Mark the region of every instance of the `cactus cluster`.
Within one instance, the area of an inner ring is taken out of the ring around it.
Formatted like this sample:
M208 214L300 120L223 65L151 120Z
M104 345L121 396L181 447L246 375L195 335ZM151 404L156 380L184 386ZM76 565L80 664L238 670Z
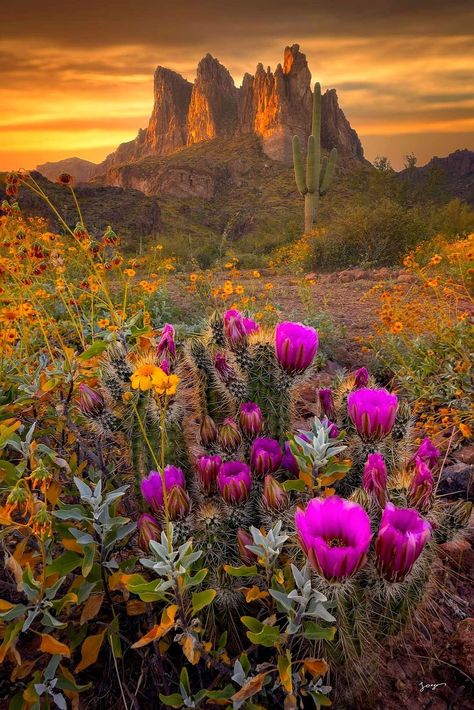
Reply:
M242 611L245 601L239 590L242 581L226 573L227 566L258 565L249 529L270 529L281 522L286 537L285 554L299 567L308 560L312 568L312 587L332 601L338 629L335 640L311 640L315 657L329 658L342 690L368 681L368 665L376 673L377 645L403 629L430 594L436 546L457 534L466 524L469 511L463 505L444 502L436 498L435 484L440 452L427 440L415 448L409 407L377 384L365 369L337 377L333 389L320 389L316 416L305 430L297 430L297 401L300 386L316 374L314 362L319 340L315 330L297 323L280 323L272 334L235 310L213 316L205 333L177 345L172 327L143 353L113 346L104 359L100 392L85 392L81 408L97 427L109 418L121 422L121 433L111 426L106 435L131 439L131 467L137 479L141 505L149 506L139 520L139 542L146 548L150 540L158 539L165 525L163 481L167 492L167 511L179 544L191 538L209 571L204 584L216 591L215 606L217 617L209 622L219 627L219 615L230 609ZM139 385L154 377L154 367L165 373L166 407ZM274 582L275 599L285 591L285 581ZM171 382L172 376L180 381L176 388ZM156 471L162 461L164 470Z
M305 233L311 232L316 221L320 196L324 196L328 190L333 179L337 160L337 149L333 148L328 157L324 156L321 160L321 85L317 82L314 87L313 98L312 121L311 133L308 138L306 157L306 171L303 167L303 159L299 137L295 135L293 139L293 160L296 184L300 194L304 196L305 204L304 215Z

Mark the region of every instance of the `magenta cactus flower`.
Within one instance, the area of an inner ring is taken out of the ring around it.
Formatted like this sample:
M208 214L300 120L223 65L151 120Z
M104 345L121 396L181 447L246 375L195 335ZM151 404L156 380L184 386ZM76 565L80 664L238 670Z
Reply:
M139 518L137 523L138 537L138 544L144 552L149 552L149 545L150 541L159 541L161 534L161 527L154 517L147 513L143 513Z
M376 562L379 573L389 582L401 582L408 575L430 537L432 532L431 525L421 517L415 509L404 509L396 508L392 503L387 503L382 515L381 523L375 546Z
M412 462L416 462L417 459L419 459L427 464L430 469L433 469L437 464L441 456L441 452L433 443L429 438L424 438L421 443L412 460Z
M398 400L396 395L389 392L385 389L374 389L362 388L349 393L347 400L348 413L361 438L368 440L379 440L387 436L393 428L398 408Z
M328 417L328 418L332 418L335 414L335 409L332 388L319 388L318 395L322 414Z
M240 404L239 422L242 430L248 437L254 437L261 433L263 426L263 416L260 408L256 403L250 402Z
M246 343L247 339L247 333L242 315L237 309L231 309L224 312L223 321L224 331L227 339L232 347L238 347Z
M368 384L369 377L369 373L366 367L362 367L354 372L355 379L354 383L354 387L357 389L362 388L366 388Z
M215 367L218 373L225 384L228 384L232 381L236 379L236 373L232 366L228 362L225 355L222 353L216 353L214 359Z
M276 357L281 367L290 374L302 372L310 366L317 352L319 339L316 330L300 323L292 322L282 322L277 325L275 331L275 349Z
M197 470L199 479L206 492L211 492L215 490L217 477L219 471L222 463L221 457L217 455L212 456L203 456L198 458L197 463Z
M335 496L325 498L312 498L304 510L298 507L295 516L295 521L299 542L313 568L329 582L342 581L353 575L365 565L371 541L370 519L362 507L357 504Z
M379 452L369 454L364 468L362 480L363 488L376 499L382 508L385 506L387 497L386 493L387 481L387 471L383 456Z
M242 436L235 420L230 417L225 419L219 429L218 440L224 450L231 452L238 448L242 442Z
M267 474L265 477L262 494L262 502L267 509L277 511L282 511L288 508L289 502L288 494L280 483L271 475Z
M274 439L264 437L255 439L252 445L250 453L250 463L252 472L260 476L272 473L278 469L282 460L282 452L278 441Z
M162 358L160 362L159 366L165 373L165 374L169 375L171 371L169 360L166 358Z
M100 415L104 409L105 403L103 395L98 391L81 382L79 386L79 398L78 402L80 410L85 416L94 417Z
M256 322L255 320L245 317L242 318L242 319L245 330L247 335L249 335L254 332L258 331L260 327Z
M251 475L249 466L240 461L233 461L222 464L217 477L217 483L221 494L226 502L230 504L237 504L243 502L248 498L251 486Z
M157 356L174 357L176 353L175 334L175 330L172 325L167 323L163 328L161 334L160 339L157 345L156 352Z
M159 514L164 504L162 480L161 474L157 471L151 471L148 476L141 481L141 491L144 498L154 513ZM183 488L185 487L185 478L181 469L174 466L167 466L164 471L166 490L168 491L177 486Z
M336 424L328 420L327 425L329 427L329 431L328 433L330 438L338 438L340 431Z
M427 464L422 459L418 458L416 460L415 472L408 492L409 505L421 512L426 512L430 509L434 485L433 476L431 471Z

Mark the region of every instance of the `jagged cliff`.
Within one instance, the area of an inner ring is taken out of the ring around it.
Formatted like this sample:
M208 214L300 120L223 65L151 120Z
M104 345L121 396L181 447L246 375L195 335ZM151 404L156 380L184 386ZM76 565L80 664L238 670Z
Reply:
M149 156L164 156L184 147L218 137L227 138L249 133L255 134L261 139L264 153L271 158L287 164L291 164L291 139L296 133L304 144L310 132L312 95L311 76L306 57L297 44L285 48L283 62L273 72L259 64L254 75L245 74L241 87L237 88L228 70L215 58L208 54L199 62L195 81L193 85L175 72L161 67L157 68L154 79L154 105L148 128L140 130L135 140L123 144L96 168L96 175L106 174L112 169L116 180L116 166L133 163ZM322 146L327 149L337 147L342 156L351 159L363 160L363 149L356 132L352 128L338 104L336 90L330 88L322 97Z

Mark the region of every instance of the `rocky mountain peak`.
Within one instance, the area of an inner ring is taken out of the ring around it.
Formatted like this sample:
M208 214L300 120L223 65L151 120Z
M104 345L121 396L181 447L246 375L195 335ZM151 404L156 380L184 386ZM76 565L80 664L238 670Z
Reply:
M198 64L194 84L177 73L159 65L154 74L154 104L148 127L140 130L135 139L121 145L98 166L96 174L104 174L112 167L137 161L148 156L158 156L170 154L183 147L218 137L226 138L249 133L257 135L261 141L264 152L271 158L290 164L292 160L291 140L294 134L298 135L304 147L310 132L312 102L311 75L305 54L301 52L298 43L284 48L283 62L273 71L259 62L254 75L248 73L244 75L241 88L237 88L228 70L208 52ZM324 94L322 106L322 144L327 150L335 146L345 157L363 159L363 151L357 134L351 127L339 106L335 90L331 89Z
M228 70L215 58L211 54L207 54L198 64L196 77L192 91L187 120L187 141L188 145L219 136L229 137L235 131L237 120L237 103L238 91Z

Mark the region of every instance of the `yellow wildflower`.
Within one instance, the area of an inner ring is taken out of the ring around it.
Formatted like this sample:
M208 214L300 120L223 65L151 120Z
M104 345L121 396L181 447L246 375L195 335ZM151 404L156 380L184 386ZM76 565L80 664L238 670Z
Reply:
M150 364L144 364L139 366L131 376L131 385L133 389L139 389L142 391L146 391L163 383L163 378L166 376L163 370L158 366Z

